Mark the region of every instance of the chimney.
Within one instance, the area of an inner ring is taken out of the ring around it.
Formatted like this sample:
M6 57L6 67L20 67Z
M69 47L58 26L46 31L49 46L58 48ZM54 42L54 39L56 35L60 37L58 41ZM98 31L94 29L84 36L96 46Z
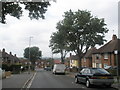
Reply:
M72 53L70 53L70 58L72 55Z
M3 48L2 52L5 52L5 49Z
M117 40L117 36L115 35L113 35L112 38L112 40Z
M13 55L16 57L16 54Z
M10 52L10 55L12 55L12 52Z

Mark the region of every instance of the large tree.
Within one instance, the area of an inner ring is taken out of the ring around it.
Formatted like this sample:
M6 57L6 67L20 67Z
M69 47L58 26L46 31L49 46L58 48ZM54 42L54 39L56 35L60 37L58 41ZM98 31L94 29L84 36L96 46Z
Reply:
M47 10L47 7L51 4L48 2L2 2L0 3L2 6L2 12L1 10L2 14L2 20L1 18L0 22L4 24L6 23L6 15L8 15L8 14L15 17L19 19L22 15L23 10L22 9L22 3L25 7L23 8L28 11L29 11L29 13L28 17L30 17L30 19L37 19L41 18L44 19L44 15Z
M52 50L53 55L54 54L56 54L60 53L61 54L61 58L63 64L64 62L65 56L66 56L69 50L68 49L66 42L66 36L65 36L63 31L58 32L60 31L53 33L51 36L50 45L49 46Z
M28 47L24 49L24 57L28 59L30 59L30 60L34 66L36 60L41 59L42 54L42 50L41 52L38 47L29 47L31 48Z
M94 47L96 45L102 45L106 40L104 39L105 35L108 31L108 30L105 23L103 18L101 19L100 19L97 17L92 16L90 12L86 10L80 10L73 12L72 10L68 10L70 11L65 12L64 18L59 24L61 25L59 25L61 29L58 30L63 31L64 31L64 36L68 37L67 38L67 45L71 51L74 51L79 58L80 64L81 66L81 59L83 55L83 53L86 53L87 52L89 48Z

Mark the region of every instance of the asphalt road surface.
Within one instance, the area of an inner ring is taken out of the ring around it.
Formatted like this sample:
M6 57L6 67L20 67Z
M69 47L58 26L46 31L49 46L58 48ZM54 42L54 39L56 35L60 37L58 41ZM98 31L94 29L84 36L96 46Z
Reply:
M51 71L37 70L37 72L35 76L31 82L30 84L30 88L81 88L83 90L117 90L113 88L109 88L102 86L101 87L99 86L95 87L97 86L93 86L92 88L88 88L84 85L86 84L77 84L74 82L74 78L71 77L67 75L56 75L52 74L52 72Z

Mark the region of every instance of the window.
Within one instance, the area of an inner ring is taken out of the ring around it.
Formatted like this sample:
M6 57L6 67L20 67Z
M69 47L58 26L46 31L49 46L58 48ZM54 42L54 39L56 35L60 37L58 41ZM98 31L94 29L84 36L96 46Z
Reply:
M110 73L105 70L100 68L94 68L90 70L93 72L91 73L96 74L108 74Z
M104 54L104 59L108 59L108 54L106 54L108 53Z
M84 58L84 62L86 62L86 58Z
M98 54L96 54L96 60L100 59L100 55Z
M100 68L100 64L98 63L96 63L96 67L99 68Z
M86 69L86 73L89 74L90 74L90 70L88 69Z
M108 66L108 64L104 64L104 68Z

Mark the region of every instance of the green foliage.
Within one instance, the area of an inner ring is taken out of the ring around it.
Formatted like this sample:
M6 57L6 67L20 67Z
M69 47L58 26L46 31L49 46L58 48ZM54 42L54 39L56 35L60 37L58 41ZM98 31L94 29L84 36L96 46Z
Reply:
M52 34L49 47L52 49L53 54L58 53L62 54L61 55L61 59L63 63L64 61L64 59L67 54L68 50L67 47L68 49L66 42L66 35L65 37L64 32L60 31L57 32Z
M55 27L59 30L51 36L52 40L51 38L50 44L51 46L49 47L52 47L52 52L57 51L57 53L59 53L58 50L62 49L61 48L67 51L67 50L72 51L74 51L79 58L80 61L84 52L85 53L86 53L88 49L95 46L96 45L102 45L106 40L104 39L105 35L108 31L108 30L105 23L104 24L104 19L102 19L104 18L100 19L96 17L93 17L90 12L91 11L83 10L79 10L74 12L71 10L70 10L66 12L65 13L63 17L65 18L63 20L57 23L57 27ZM67 48L64 48L64 46L66 47L67 45ZM60 34L60 39L59 37ZM62 35L61 33L62 31Z
M2 69L6 71L11 71L8 65L6 64L2 64Z
M75 12L72 12L71 10L67 12L65 12L65 13L63 21L62 20L64 29L64 31L65 29L67 33L66 34L68 38L69 45L72 51L73 51L77 54L80 54L84 52L88 52L87 51L90 47L94 47L96 44L101 45L106 41L104 38L105 37L105 33L109 32L108 31L108 30L105 26L107 25L104 23L104 19L100 19L96 17L93 17L90 12L85 10L86 11L79 10Z
M2 64L2 69L6 71L13 71L11 72L15 74L16 73L20 73L21 69L21 65L19 64L14 64L10 65L6 64Z
M29 13L28 17L30 17L30 19L37 19L41 18L44 19L44 15L47 10L47 7L51 4L48 2L2 2L2 20L0 22L5 24L6 23L5 19L6 21L6 15L8 15L8 14L15 17L19 19L22 15L23 11L22 9L22 5L26 6L25 7L24 9L29 11Z
M34 64L36 60L41 59L42 54L42 50L41 52L38 47L31 47L29 48L28 46L26 49L25 47L24 53L24 57L28 59L29 59L29 49L30 51L30 59L33 64Z

